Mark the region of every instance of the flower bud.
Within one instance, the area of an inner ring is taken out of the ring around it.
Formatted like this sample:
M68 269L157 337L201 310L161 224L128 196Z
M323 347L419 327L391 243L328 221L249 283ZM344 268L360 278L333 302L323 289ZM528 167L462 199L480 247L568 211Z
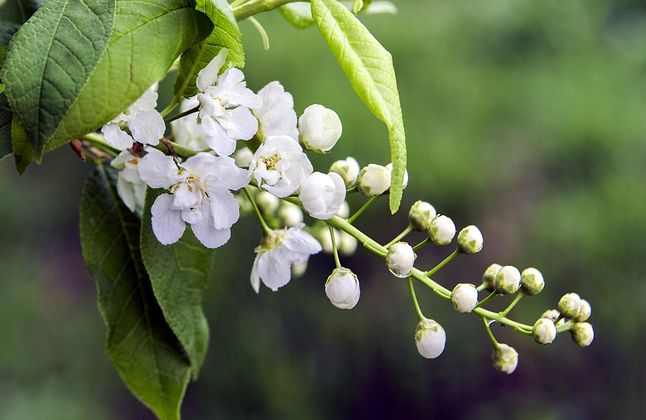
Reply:
M553 321L551 322L556 322L560 316L560 312L558 310L554 309L547 309L541 316L541 318L543 318Z
M581 305L581 299L578 294L574 293L568 293L563 295L559 301L558 306L559 311L565 316L569 318L575 318L578 316Z
M523 291L528 295L537 295L543 290L544 286L544 279L540 271L534 268L526 268L522 273L521 277L522 287Z
M263 213L268 214L273 214L278 208L280 204L280 199L270 193L266 191L261 191L256 194L255 200L258 206Z
M314 104L309 106L299 118L298 123L298 127L300 135L300 139L307 149L322 153L326 152L332 149L342 135L342 124L337 114L332 110L318 104Z
M352 157L348 157L344 160L338 160L333 163L328 171L338 173L344 181L347 188L353 187L356 184L360 169L358 162Z
M429 203L420 200L414 203L409 212L409 219L410 223L414 230L419 231L424 231L428 229L432 221L437 215L435 208Z
M333 253L333 249L331 236L328 226L323 226L325 227L321 227L316 236L320 243L324 252L328 254ZM337 246L340 242L340 233L337 229L333 229L334 235L334 239Z
M532 331L533 336L536 342L540 344L548 344L552 343L556 336L556 327L553 321L549 319L541 317L537 320L534 325Z
M495 281L496 285L496 289L499 293L508 294L514 294L519 290L520 286L521 278L521 274L517 268L512 266L503 266L500 270L496 275Z
M489 266L485 271L483 275L482 280L485 285L487 290L491 292L496 289L495 283L495 279L498 272L502 269L501 265L494 263Z
M367 196L374 196L381 195L389 189L391 184L391 178L390 171L384 166L373 164L369 164L360 171L357 181L357 189L363 194Z
M341 254L345 256L350 256L354 254L358 246L358 242L356 238L349 234L341 230L340 235L339 245L338 243L338 249Z
M439 245L445 245L450 244L454 237L456 232L455 226L453 222L449 217L442 215L438 215L432 220L427 232L432 242Z
M350 209L349 205L347 201L344 201L339 208L339 209L336 214L338 216L342 218L348 218L350 215Z
M324 174L319 172L315 172L310 175L301 183L299 197L305 210L313 217L317 219L325 220L329 219L337 213L345 199L346 191L345 185L341 177L336 173Z
M478 292L473 284L461 283L455 286L451 294L451 301L454 307L458 312L465 313L471 312L474 309L478 302Z
M405 189L407 187L409 179L408 171L406 170L405 169L403 183L403 188ZM390 163L386 165L386 167L389 171L391 174L391 181L392 179L392 171L393 165L394 164Z
M474 225L471 225L464 228L459 232L458 237L458 246L461 252L468 254L474 254L480 252L483 246L483 236L480 230Z
M425 318L419 322L416 329L415 338L417 348L420 355L425 358L430 359L434 359L441 355L445 347L446 339L446 334L443 328L440 324L433 320Z
M582 322L586 321L590 318L592 311L591 306L588 301L584 300L586 299L581 299L580 305L579 312L575 319L578 322Z
M493 364L494 368L499 371L505 373L510 374L514 372L517 366L518 362L518 354L516 350L512 347L506 344L498 344L495 348L492 356Z
M253 152L249 148L245 147L235 152L234 156L235 164L239 167L244 168L248 168L251 161L253 157Z
M359 300L360 294L360 288L357 276L350 270L346 268L336 268L328 278L325 284L325 293L333 305L341 309L351 309L355 307Z
M404 278L408 276L413 268L414 262L417 257L412 247L407 242L398 242L389 247L386 259L387 265L392 274L400 278Z
M299 225L303 222L303 214L301 210L298 206L288 202L282 201L279 209L278 214L283 224L287 227L291 227Z
M293 277L300 277L304 275L306 271L308 265L306 261L302 263L298 263L291 266L291 270Z
M592 342L594 338L594 332L593 327L590 323L584 322L580 322L575 324L571 331L573 340L581 347L585 347L589 346Z

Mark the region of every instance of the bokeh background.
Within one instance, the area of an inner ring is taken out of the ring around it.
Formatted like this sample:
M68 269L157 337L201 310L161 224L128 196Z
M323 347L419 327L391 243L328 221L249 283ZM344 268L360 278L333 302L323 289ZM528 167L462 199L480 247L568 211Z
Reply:
M646 6L638 0L541 1L489 0L474 2L408 0L397 2L399 15L364 17L366 24L394 55L408 136L410 182L400 214L389 219L385 199L357 222L385 242L406 225L405 211L416 199L426 199L461 225L476 224L485 232L485 249L480 255L461 258L436 277L448 287L458 282L478 282L483 269L491 262L540 267L548 283L540 297L526 298L512 315L530 323L567 291L579 291L592 305L596 338L589 349L579 349L565 333L549 346L538 346L531 339L496 327L498 339L515 346L521 355L518 370L511 376L498 373L490 365L491 346L477 318L455 314L448 303L417 287L424 312L444 325L448 338L445 353L433 362L419 357L412 339L417 320L404 282L389 275L380 261L364 250L342 262L359 274L362 290L361 303L352 312L332 308L323 292L323 283L334 264L327 254L313 257L307 274L275 294L265 289L255 296L247 280L260 230L252 217L239 221L230 244L217 252L218 273L211 280L204 304L212 329L210 351L199 382L190 385L183 414L188 419L394 419L423 418L542 419L643 418L646 414L646 328L646 282L644 276L646 249ZM112 368L103 347L104 327L95 306L95 290L81 260L77 225L80 190L88 168L64 147L18 177L9 158L0 163L0 418L14 420L49 419L147 419L153 417L130 396ZM363 163L388 161L386 132L355 96L316 29L294 30L276 13L258 16L271 36L271 51L263 51L258 35L247 22L241 24L248 53L247 78L253 89L277 78L294 94L298 113L315 101L337 110L344 123L344 136L332 153L315 159L322 169L338 158L353 154ZM451 252L448 248L427 248L419 259L430 266Z

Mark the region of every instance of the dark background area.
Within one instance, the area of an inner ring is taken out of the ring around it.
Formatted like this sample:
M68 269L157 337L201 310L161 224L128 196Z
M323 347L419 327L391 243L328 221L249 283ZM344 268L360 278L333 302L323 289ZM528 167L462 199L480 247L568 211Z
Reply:
M513 375L498 374L490 365L491 346L477 317L459 315L445 301L417 287L424 312L442 324L448 334L445 353L436 360L421 359L412 340L417 319L404 282L390 275L382 262L364 249L342 262L360 276L361 302L352 312L335 309L324 295L323 284L334 263L329 255L312 257L308 273L274 294L265 288L256 296L249 285L249 272L261 230L251 216L235 225L232 242L217 252L218 273L211 279L204 304L212 331L210 350L199 381L190 385L184 410L186 419L473 418L547 419L640 418L646 415L645 301L646 180L646 25L643 1L561 1L525 2L502 0L475 2L399 0L398 16L366 16L363 20L394 56L408 136L410 182L399 214L389 219L384 199L357 223L385 243L405 226L407 208L418 199L428 200L460 225L477 224L485 234L485 250L476 256L460 258L436 278L449 288L458 282L477 282L489 262L538 267L547 278L543 294L523 300L512 316L530 324L565 292L577 291L592 304L596 339L590 348L580 350L565 333L549 346L538 346L531 339L497 327L498 338L520 352L520 365ZM18 177L9 158L0 162L0 419L133 419L152 418L122 386L104 351L104 327L96 308L94 285L83 266L78 241L78 201L88 164L82 164L70 150L64 147ZM271 51L263 51L260 39L248 22L241 23L248 55L246 76L253 90L277 78L294 94L298 114L312 102L336 109L344 124L344 136L332 153L315 158L315 167L325 170L332 161L352 154L362 163L388 163L387 133L357 98L315 28L302 31L289 27L277 12L258 17L271 35ZM451 249L435 247L421 251L419 260L430 266L445 257ZM355 196L351 203L355 209L363 200Z

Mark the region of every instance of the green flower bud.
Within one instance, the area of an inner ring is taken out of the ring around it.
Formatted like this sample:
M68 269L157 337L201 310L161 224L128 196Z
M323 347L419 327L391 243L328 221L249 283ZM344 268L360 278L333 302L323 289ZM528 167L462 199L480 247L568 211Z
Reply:
M491 291L495 290L495 279L498 272L502 269L501 265L494 263L489 266L485 271L483 275L482 280L485 285L487 290L491 292Z
M442 215L437 215L431 222L427 231L430 239L434 243L438 245L445 245L450 244L454 237L456 232L455 226L453 222L449 217Z
M458 246L461 252L468 254L474 254L480 252L483 246L483 236L479 229L475 225L471 225L464 228L459 232L458 237Z
M591 324L586 322L580 322L575 324L571 331L572 331L572 337L577 344L582 347L586 347L590 345L594 338L594 332L593 328Z
M516 267L512 266L503 266L496 275L495 281L496 285L496 289L499 293L508 294L514 294L519 290L520 286L521 279L521 275L519 271Z
M358 162L352 157L349 157L344 160L338 160L333 163L330 168L328 172L335 172L339 174L344 181L347 188L354 186L356 184L360 169Z
M533 336L536 342L540 344L548 344L552 343L556 336L556 327L553 321L546 318L539 318L534 325L532 331Z
M578 294L574 293L568 293L563 295L559 301L558 306L559 311L565 316L569 318L576 318L579 313L581 305L581 299Z
M521 279L523 291L528 295L537 295L543 290L544 286L544 279L540 271L534 268L526 268L522 273Z
M590 318L592 311L591 306L588 301L584 300L586 299L581 299L580 305L579 312L575 319L578 322L582 322L586 321Z
M543 318L551 320L552 322L556 322L560 316L560 312L558 310L554 309L547 309L541 316L541 318Z
M266 191L259 191L256 195L256 202L261 211L266 214L272 214L277 211L280 204L280 199L270 193Z
M428 229L432 221L437 215L435 208L429 203L421 200L414 203L409 212L409 219L410 223L414 230L419 231L424 231Z
M518 362L518 354L516 350L512 347L506 344L500 344L495 347L492 357L493 363L494 368L499 371L505 373L510 374L514 372L517 366Z
M416 345L419 353L422 357L429 359L434 359L441 355L445 347L446 337L445 331L441 325L435 321L430 319L422 319L417 326L415 336Z
M465 313L471 312L477 304L478 300L478 293L474 285L465 283L460 284L456 285L451 294L451 301L454 307L458 312Z

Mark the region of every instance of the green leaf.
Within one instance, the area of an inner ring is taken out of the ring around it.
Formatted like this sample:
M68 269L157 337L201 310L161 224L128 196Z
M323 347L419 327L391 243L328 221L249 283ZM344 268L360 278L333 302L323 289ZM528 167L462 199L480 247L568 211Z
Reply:
M393 169L390 196L390 210L394 213L398 210L402 197L404 176L406 168L406 154L405 133L401 108L394 69L391 55L347 8L335 0L311 0L312 11L315 22L352 85L358 95L375 116L384 122L388 128Z
M99 309L107 328L107 350L119 374L132 393L155 413L158 418L166 420L179 419L179 408L190 377L190 364L179 342L166 322L153 294L150 282L142 262L139 247L140 222L136 216L127 209L117 195L115 175L111 170L98 166L89 177L83 191L80 210L80 226L82 253L87 267L97 286Z
M141 229L141 251L145 267L149 275L157 301L162 309L166 320L182 344L191 362L194 378L196 378L205 356L209 337L208 325L202 309L203 294L205 289L214 251L208 249L201 245L190 230L186 230L182 238L177 243L167 246L160 244L152 230L150 209L155 199L159 196L160 190L156 191L149 189Z
M213 29L208 17L193 9L191 0L49 0L19 30L10 43L5 62L4 79L7 96L15 114L25 128L36 160L41 161L43 152L96 129L122 112L155 82L163 78L169 68L180 53L201 40Z
M11 131L11 141L15 164L17 171L21 174L24 172L27 166L33 159L33 151L31 145L28 141L26 132L22 125L16 117L12 118Z
M0 93L0 160L12 153L12 138L11 134L12 126L12 111L8 104L6 97L3 93Z
M197 93L196 83L197 73L203 68L224 48L228 48L227 62L239 68L244 67L245 59L239 28L228 3L224 0L197 0L196 9L207 15L214 25L214 29L208 37L201 43L192 47L185 52L180 59L179 70L175 86L176 100L182 97L190 97Z
M364 5L364 4L363 0L353 0L353 13L357 14L358 13L363 9Z
M0 1L0 15L2 21L11 22L21 24L28 20L38 8L42 5L43 1L41 0L6 0L4 1Z
M296 28L300 29L304 29L312 25L314 22L311 11L311 7L309 2L293 2L280 7L279 10L283 17Z

